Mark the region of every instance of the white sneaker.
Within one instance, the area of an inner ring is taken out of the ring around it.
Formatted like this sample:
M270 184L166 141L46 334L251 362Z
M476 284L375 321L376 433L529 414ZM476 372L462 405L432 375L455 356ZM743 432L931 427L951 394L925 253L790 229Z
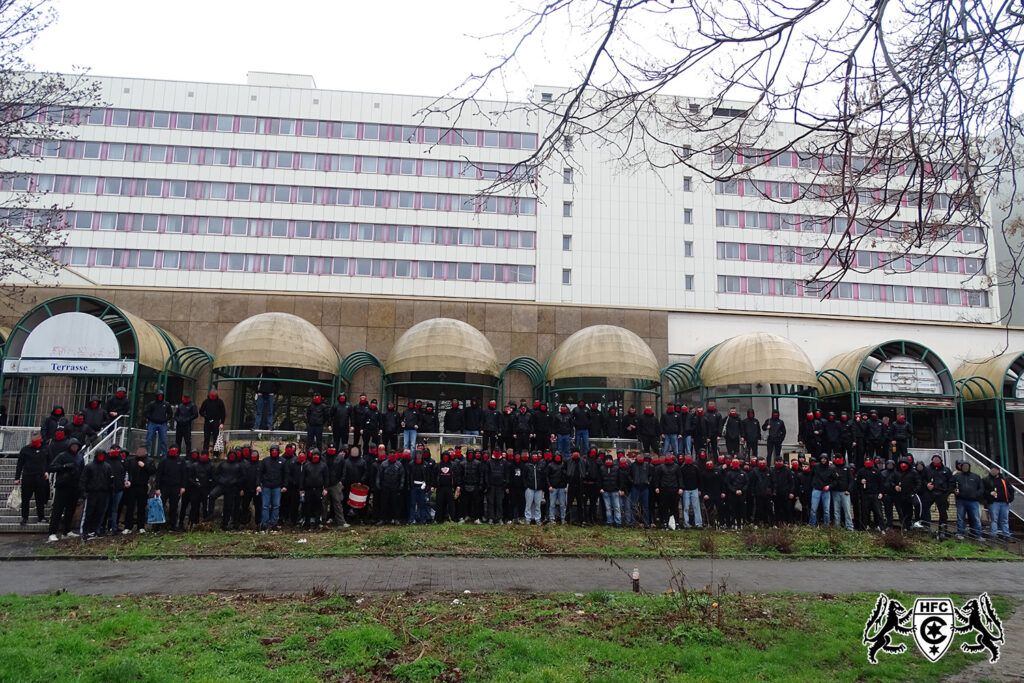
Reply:
M144 528L140 529L138 531L139 534L144 534L146 533L146 529Z
M478 525L482 524L482 523L481 519L476 519L474 523Z
M343 522L342 528L350 528L351 525L349 523L345 522L344 524Z
M923 528L924 524L920 521L915 521L912 526L916 529Z
M57 542L59 540L56 534L50 534L47 539L47 543Z
M131 534L131 530L130 528L126 528L122 531L122 535L129 535Z
M64 535L66 536L64 537L73 538L78 538L79 536L80 535L72 531L70 531Z

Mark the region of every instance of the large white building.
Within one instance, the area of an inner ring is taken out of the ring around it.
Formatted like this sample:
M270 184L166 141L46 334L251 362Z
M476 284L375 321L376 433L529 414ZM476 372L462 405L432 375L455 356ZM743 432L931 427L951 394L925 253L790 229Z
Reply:
M466 304L451 316L473 317L477 306L490 307L477 324L492 340L502 362L524 353L544 361L556 343L607 308L611 320L638 332L662 363L687 358L739 332L764 329L784 335L805 349L817 369L849 349L910 337L940 354L951 372L967 359L1024 349L1024 332L999 327L1000 293L985 277L996 272L995 251L981 249L986 237L978 227L965 224L935 257L912 256L868 273L853 273L825 300L803 281L819 268L826 212L809 201L785 207L759 198L752 182L712 183L678 165L661 171L622 167L611 150L579 140L568 166L541 170L534 183L500 196L479 196L499 174L530 173L519 165L553 124L543 112L487 103L455 120L423 112L434 100L417 96L320 90L309 76L251 73L245 85L101 77L101 99L110 105L86 111L39 113L74 123L74 141L23 143L34 158L9 160L3 195L31 189L47 193L44 202L69 206L67 246L60 255L67 267L105 292L120 292L150 309L145 293L164 292L172 309L135 311L164 323L187 343L213 348L228 312L217 308L216 297L293 295L305 302L367 300L368 307L320 306L308 318L340 349L378 346L383 357L395 335L375 337L374 302L430 302L439 313ZM791 153L756 174L759 191L786 198L795 191L808 162ZM863 268L887 262L894 247L881 238L855 258ZM524 326L513 309L492 308L509 302L554 311L550 330L539 313ZM380 329L407 326L392 313ZM537 101L558 90L538 87ZM22 311L10 311L4 321L15 322Z

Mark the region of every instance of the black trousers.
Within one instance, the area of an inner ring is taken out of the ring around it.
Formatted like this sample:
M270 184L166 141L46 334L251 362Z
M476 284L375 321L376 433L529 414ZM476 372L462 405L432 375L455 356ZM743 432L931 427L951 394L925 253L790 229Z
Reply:
M515 445L514 447L517 453L525 450L528 451L531 445L530 436L528 432L515 432Z
M439 523L452 521L455 514L455 505L454 490L450 488L438 488L436 496L436 507L435 522Z
M770 441L767 444L767 459L769 467L772 467L776 459L781 459L781 454L782 442Z
M775 520L777 523L790 524L793 520L793 510L795 499L790 500L788 495L776 495L774 498L774 508Z
M82 530L84 534L96 534L105 520L105 518L109 502L109 494L105 491L88 493L83 514L84 516Z
M551 433L536 433L533 442L533 446L534 450L544 451L550 449L551 445Z
M203 452L209 452L210 447L215 443L220 430L219 427L220 427L219 423L204 421L203 432L204 433L203 448Z
M323 515L322 489L307 489L303 491L303 517L305 522L312 524L321 524Z
M192 488L186 488L184 493L181 498L179 515L176 520L178 528L184 528L185 517L188 515L191 525L197 524L199 517L199 508L201 504L198 499L198 489ZM194 509L194 517L189 514Z
M498 432L492 432L484 431L482 434L482 451L487 452L500 447Z
M399 432L385 432L382 436L382 440L389 452L398 450L398 440Z
M148 493L144 487L131 487L126 489L123 498L125 510L125 520L124 525L125 529L135 528L140 530L145 528L148 520L148 513L147 509Z
M735 438L725 437L726 444L726 448L729 455L734 456L739 455L739 437Z
M210 507L211 512L217 498L223 497L222 506L222 520L221 524L222 530L228 530L234 518L238 502L239 492L239 487L235 486L226 487L218 485L211 490L209 495Z
M166 528L174 528L178 524L179 508L182 496L180 492L181 488L172 488L165 490L160 490L166 513ZM185 510L181 508L181 514Z
M678 509L679 497L677 489L673 489L661 488L659 496L660 510L662 518L661 521L663 525L668 523L669 518L674 516L676 519L677 526L682 524Z
M885 528L886 524L882 509L882 500L878 498L878 494L874 493L862 493L860 496L860 505L861 509L859 518L861 526L864 529L879 527Z
M293 526L298 523L299 509L299 492L297 488L291 487L284 487L288 489L282 492L281 497L281 508L280 515L282 523L286 523Z
M769 524L774 522L775 514L772 509L772 497L765 495L759 495L754 497L754 516L757 521L763 524Z
M49 484L46 478L43 474L38 474L34 475L24 475L21 480L21 494L22 498L21 507L21 515L23 519L27 519L29 514L30 501L34 496L36 505L37 519L42 520L45 515L45 507L48 501L49 495Z
M257 504L257 510L255 514L255 520L257 524L260 522L262 513L260 498L256 493L254 488L243 493L240 497L238 511L235 525L244 526L248 524L250 519L250 513L253 507L255 501Z
M192 443L191 424L176 425L173 445L179 449L183 456L188 454L192 448Z
M348 428L338 429L333 431L333 439L334 447L340 452L347 447L348 441Z
M377 496L379 503L376 518L378 522L393 521L399 518L399 506L401 494L401 490L387 489L382 489L377 492Z
M570 483L567 488L566 503L566 511L567 515L574 524L581 524L584 520L584 512L585 500L583 494L583 485L580 483Z
M585 502L584 507L584 521L587 523L594 523L597 519L598 511L597 506L602 497L600 493L600 488L597 482L583 482L583 494Z
M71 524L78 498L78 489L74 486L57 486L55 491L49 526L49 534L67 534L71 529Z
M927 525L931 526L931 515L930 508L934 504L938 512L940 526L944 527L948 522L948 516L949 498L948 494L938 494L926 491L920 495L922 507L921 516L923 522Z
M657 446L658 440L656 436L642 436L639 438L641 445L641 451L647 453L659 453L658 444Z
M727 494L730 508L730 517L733 524L742 526L746 510L746 495L737 495L734 491Z
M314 448L314 447L322 451L323 449L323 425L307 425L306 445L308 450Z
M487 489L485 504L485 514L491 522L501 522L503 518L503 503L505 492L504 487L499 487L493 486Z

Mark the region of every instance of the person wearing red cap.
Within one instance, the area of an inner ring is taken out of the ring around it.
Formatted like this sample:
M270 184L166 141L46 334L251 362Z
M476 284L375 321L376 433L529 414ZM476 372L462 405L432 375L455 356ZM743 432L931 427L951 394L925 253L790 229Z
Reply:
M192 430L194 421L199 417L198 409L188 393L182 395L180 402L174 409L173 418L175 429L174 444L181 452L188 453L192 446Z
M464 430L465 420L465 410L457 399L451 401L451 407L445 411L443 422L443 431L447 434L462 434Z
M742 432L742 426L741 421L735 408L730 408L728 415L724 418L722 431L721 432L725 439L727 453L734 458L740 455L740 444Z
M216 389L212 389L199 408L199 414L203 419L203 444L202 451L209 452L210 447L215 443L220 430L222 430L226 420L226 406Z
M311 402L307 407L306 414L307 422L306 445L307 449L315 448L319 450L323 448L323 433L324 425L327 424L330 418L330 409L324 402L320 393L315 393Z
M255 390L256 396L255 424L254 429L258 431L265 429L270 431L273 427L273 417L275 396L278 390L277 376L273 369L264 367L259 375Z
M584 452L589 451L589 442L591 414L584 401L581 398L571 412L576 439L575 446Z
M584 524L597 524L599 520L597 514L598 503L603 499L600 490L600 482L604 459L604 454L595 448L591 448L587 453L585 464L583 470L583 494L585 501L585 509Z
M745 514L745 497L747 496L750 483L748 474L741 467L740 459L733 459L726 474L724 483L729 504L729 515L733 528L739 529L743 526Z
M709 453L717 453L719 440L723 433L724 419L717 409L716 403L709 402L702 418L703 434L705 441L704 446Z
M49 461L48 450L44 448L41 434L36 433L31 436L30 443L22 448L19 452L15 472L14 485L21 487L21 526L27 525L28 521L30 502L35 497L37 516L37 522L47 521L45 517L45 509L49 496L49 476L46 471Z
M654 469L652 484L659 502L658 511L660 524L664 530L674 526L678 516L679 498L683 489L680 471L674 455L668 455L661 458L661 464Z
M534 451L532 455L524 449L521 454L521 460L528 457L528 461L521 465L523 473L523 479L525 487L525 518L528 525L540 525L542 521L541 512L541 502L545 493L548 489L547 466L540 458L540 453Z
M62 438L67 435L67 432L70 425L67 417L61 405L54 405L50 415L44 420L40 429L41 437L44 445L49 446L58 431L62 432ZM60 452L66 449L66 444L62 444L59 449ZM51 459L57 455L59 453L53 453Z
M721 528L726 517L724 509L724 494L721 477L713 461L707 460L700 473L699 494L705 511L704 522L707 527Z
M85 504L83 508L79 532L84 540L93 539L97 537L100 526L113 485L113 474L106 461L107 451L100 449L93 456L91 462L82 469L80 485L81 492L85 495Z
M420 415L413 402L408 402L406 408L402 413L400 419L400 427L402 431L402 446L406 449L412 449L416 447L419 429ZM448 425L448 416L446 412L445 422L446 432ZM453 402L453 410L456 406L458 402Z
M765 439L767 446L767 460L771 464L781 459L781 449L786 436L786 426L784 421L780 417L779 409L773 409L770 417L761 425L761 430L765 432Z
M509 492L507 483L508 479L508 469L500 451L496 451L493 458L487 459L487 453L484 454L485 460L483 470L483 479L485 490L484 517L492 524L504 524L503 508L504 498Z
M285 482L282 488L281 505L281 519L283 524L294 526L298 525L300 514L300 503L301 463L299 460L295 443L288 443L285 447L284 457L285 463Z
M489 450L500 447L499 438L503 419L501 411L497 407L497 403L493 398L488 401L487 408L483 410L481 417L482 439L482 449Z
M550 449L552 440L552 433L554 425L554 418L548 411L548 406L546 402L541 402L535 401L535 407L532 412L534 424L533 448L537 450L543 450Z
M173 409L170 403L166 401L163 389L158 387L154 399L146 404L143 410L143 415L147 422L145 443L147 448L155 445L154 451L158 455L167 456L167 430L168 422L173 418Z
M860 506L860 511L855 517L861 530L868 529L882 530L885 525L882 506L883 493L882 492L880 475L869 456L855 472L855 477L858 483Z
M183 458L179 457L179 451L177 447L171 447L168 451L168 457L161 460L156 469L155 488L154 495L160 496L167 511L166 520L167 518L166 528L171 531L178 531L182 530L178 525L179 507L186 483L186 464Z
M342 391L338 396L331 409L329 429L332 433L334 446L338 452L347 452L350 432L354 431L352 419L352 409L347 400L347 395Z
M531 441L535 434L534 429L534 420L525 403L521 403L513 417L513 429L515 436L515 449L520 452L524 451L528 451Z
M661 416L659 422L659 429L662 442L662 452L666 454L680 455L679 436L682 430L682 423L679 415L675 411L675 405L671 403L667 404L664 412Z
M894 448L895 458L908 458L908 446L913 434L912 428L904 414L900 414L896 418L895 422L890 423L887 435L887 438Z
M328 472L326 463L322 462L319 450L315 448L310 451L308 461L302 465L300 476L300 488L303 501L303 519L301 527L306 528L321 529L323 524L323 500L327 495Z
M406 475L404 466L398 461L397 454L391 452L385 462L380 464L377 475L376 489L381 497L377 518L376 525L379 526L385 523L394 524L398 523L400 511L399 500L406 485Z

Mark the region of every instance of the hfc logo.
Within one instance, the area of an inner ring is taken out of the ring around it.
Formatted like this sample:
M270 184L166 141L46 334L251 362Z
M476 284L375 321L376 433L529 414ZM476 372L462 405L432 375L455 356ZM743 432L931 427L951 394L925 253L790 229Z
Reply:
M963 652L970 653L988 652L990 662L994 663L999 660L1000 648L1004 640L1002 625L986 592L968 601L961 609L957 609L950 598L916 598L912 610L905 608L899 601L880 594L871 615L865 625L862 642L868 649L868 661L876 665L878 653L900 654L906 651L907 644L893 642L893 635L911 635L923 655L932 662L938 661L949 649L956 635L976 634L974 641L963 642L960 647Z

